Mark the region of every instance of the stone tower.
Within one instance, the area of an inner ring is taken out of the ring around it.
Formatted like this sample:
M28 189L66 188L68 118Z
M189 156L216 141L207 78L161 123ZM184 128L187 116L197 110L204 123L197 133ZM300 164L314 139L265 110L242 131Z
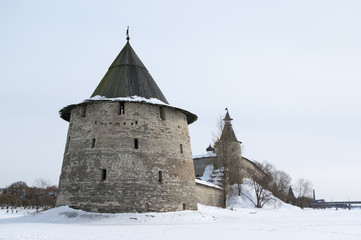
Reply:
M228 171L224 171L225 177L229 179L230 184L238 183L242 182L243 177L242 174L242 163L241 146L241 142L237 140L236 136L232 127L231 121L234 120L229 116L228 108L227 110L225 118L223 119L224 125L220 139L217 143L217 155L216 168L220 168L223 167L228 169Z
M67 205L74 208L95 212L141 212L154 211L158 212L191 209L197 209L195 186L194 171L188 126L197 119L196 115L182 109L170 106L155 82L129 43L129 37L127 43L113 62L90 98L78 104L70 105L60 110L60 117L69 122L69 126L61 174L59 184L59 193L56 206Z

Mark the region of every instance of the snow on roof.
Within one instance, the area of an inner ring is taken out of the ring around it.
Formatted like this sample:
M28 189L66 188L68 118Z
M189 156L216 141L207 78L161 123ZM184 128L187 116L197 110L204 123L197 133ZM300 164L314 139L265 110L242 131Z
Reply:
M216 153L210 152L208 152L208 153L200 155L193 155L193 159L203 158L210 157L216 157L217 156Z
M67 121L70 121L70 112L73 107L80 105L85 105L90 102L105 101L112 101L117 102L115 101L124 102L134 102L147 103L156 105L165 106L175 109L179 110L185 114L187 119L187 123L190 124L197 120L198 117L194 114L183 109L178 107L172 106L158 99L154 98L152 98L148 99L143 97L137 96L136 95L127 97L108 98L104 96L96 95L96 96L86 99L80 103L76 104L72 104L67 106L63 108L59 111L60 117Z
M211 187L219 189L223 189L221 187L215 184L208 182L198 179L195 179L196 183Z
M156 98L151 98L149 99L142 97L134 95L135 96L126 97L108 98L104 96L97 95L95 96L90 98L83 101L83 102L96 101L117 101L136 102L143 102L153 104L161 105L165 105L169 106L171 105L167 104L160 100Z

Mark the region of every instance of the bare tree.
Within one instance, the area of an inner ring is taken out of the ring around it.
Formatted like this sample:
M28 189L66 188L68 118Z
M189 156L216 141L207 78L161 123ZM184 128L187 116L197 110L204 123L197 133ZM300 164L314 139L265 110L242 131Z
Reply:
M0 197L0 206L13 207L23 206L24 207L35 207L38 211L41 207L45 209L52 208L50 207L55 207L55 201L58 190L57 186L50 186L50 181L39 178L35 184L40 187L28 187L26 183L21 181L13 183L7 188L3 190L3 194Z
M23 199L26 194L26 190L28 187L26 183L22 181L19 181L12 184L6 189L5 188L5 193L8 194L13 195L19 199Z
M241 194L241 184L243 180L241 173L241 155L239 143L235 142L230 142L226 140L220 140L217 145L217 156L220 161L222 165L222 171L221 186L223 189L223 207L226 208L227 204L227 199L230 185L237 184L239 195Z
M0 206L3 207L7 208L12 207L16 207L21 206L21 200L14 195L10 194L1 194L0 197Z
M40 199L43 194L42 189L43 188L34 187L30 187L28 190L28 197L31 201L33 208L35 205L36 211L37 212L38 212L40 207L41 207L41 201Z
M51 184L50 180L48 180L41 178L39 178L35 180L34 186L36 187L45 189L46 188L49 186L51 186Z
M288 190L290 186L291 182L291 178L290 177L286 172L278 170L276 168L274 165L266 161L262 162L264 163L255 162L256 166L258 166L263 172L267 177L267 181L269 182L265 186L269 192L270 191L271 191L273 195L283 201L287 201L286 200L288 194Z
M272 200L273 200L273 197L272 192L269 191L271 180L270 182L270 178L268 175L262 176L256 171L251 169L249 173L250 179L247 183L251 186L254 191L256 199L255 200L251 197L243 193L242 194L253 203L256 208L261 208L267 203ZM268 167L258 162L254 162L261 170L265 172L266 172L271 170L266 168Z
M291 177L287 173L283 171L277 170L275 173L274 177L274 181L277 187L278 192L285 195L288 194L288 191L291 184Z
M272 177L271 175L272 180L271 187L270 189L274 195L275 196L281 200L284 201L286 201L288 194L289 187L291 186L291 178L286 172L278 170L276 170L272 172Z
M293 189L295 193L296 193L299 198L302 197L311 197L312 195L312 183L308 180L301 178L300 179L299 178L295 184Z
M212 130L212 143L213 147L215 147L217 143L220 139L224 126L223 118L222 115L219 115L218 119L217 117L216 126L216 130L213 132Z
M312 193L312 183L308 180L306 180L302 178L299 178L294 186L294 191L297 195L298 196L297 198L298 206L302 208L309 206L312 202L312 197L311 199Z

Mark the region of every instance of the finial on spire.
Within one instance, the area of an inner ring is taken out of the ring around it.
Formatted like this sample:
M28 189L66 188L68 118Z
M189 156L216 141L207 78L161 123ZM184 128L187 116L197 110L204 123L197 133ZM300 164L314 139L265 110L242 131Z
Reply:
M222 119L226 122L230 122L229 123L233 120L230 116L228 110L228 108L225 108L225 109L227 112L224 119Z
M128 43L130 39L129 34L129 27L128 25L126 32L126 39Z

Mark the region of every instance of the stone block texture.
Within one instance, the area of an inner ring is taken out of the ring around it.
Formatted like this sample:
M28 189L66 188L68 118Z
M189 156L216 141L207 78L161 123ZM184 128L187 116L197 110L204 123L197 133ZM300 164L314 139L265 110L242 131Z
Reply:
M197 183L196 186L197 199L198 203L208 206L222 207L223 203L223 190L205 185Z
M198 158L193 159L194 165L195 176L196 178L201 177L203 176L205 169L208 165L212 165L214 166L216 165L217 157L213 156L212 157L208 157Z
M197 210L197 203L194 176L194 170L186 115L182 112L169 106L163 106L137 102L94 101L76 105L71 111L70 121L61 174L59 184L59 193L56 206L67 205L74 208L95 212L144 212L153 211L158 212L190 209Z

